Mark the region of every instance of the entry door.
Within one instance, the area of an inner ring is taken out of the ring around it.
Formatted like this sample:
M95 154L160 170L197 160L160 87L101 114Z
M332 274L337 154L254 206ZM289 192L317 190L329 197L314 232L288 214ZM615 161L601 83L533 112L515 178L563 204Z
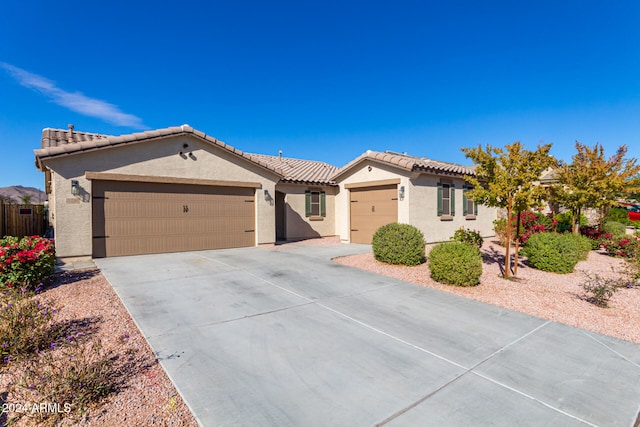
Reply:
M351 226L350 241L353 243L371 244L373 235L378 228L389 223L397 222L398 216L398 200L397 185L390 185L352 189L350 191L350 222Z

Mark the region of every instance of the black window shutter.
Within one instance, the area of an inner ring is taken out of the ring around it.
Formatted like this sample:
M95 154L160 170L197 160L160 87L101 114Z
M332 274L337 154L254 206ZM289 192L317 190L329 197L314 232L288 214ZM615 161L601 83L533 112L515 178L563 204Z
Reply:
M305 216L308 217L311 215L311 193L308 189L306 192L305 190Z
M326 193L323 191L321 191L320 194L320 212L322 217L326 217Z

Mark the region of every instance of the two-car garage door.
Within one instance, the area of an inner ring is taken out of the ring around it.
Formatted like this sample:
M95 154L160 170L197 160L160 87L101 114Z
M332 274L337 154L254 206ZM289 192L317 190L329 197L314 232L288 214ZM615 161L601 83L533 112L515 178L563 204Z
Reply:
M92 201L93 257L102 257L240 247L255 246L255 188L136 182L104 181L94 180Z

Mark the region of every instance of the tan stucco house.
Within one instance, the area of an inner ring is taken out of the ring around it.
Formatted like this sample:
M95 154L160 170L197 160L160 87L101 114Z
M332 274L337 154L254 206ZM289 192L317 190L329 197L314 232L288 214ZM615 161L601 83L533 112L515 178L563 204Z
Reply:
M281 241L338 235L343 242L369 243L376 228L390 222L411 223L422 230L428 242L445 241L460 227L476 229L484 236L493 235L493 220L497 218L495 209L475 205L463 195L466 190L465 176L473 173L473 168L395 153L366 152L342 168L321 162L243 152L187 125L118 136L113 136L57 129L43 129L41 149L35 150L37 168L45 172L45 185L49 198L49 219L55 234L57 255L61 257L93 256L99 257L266 245Z

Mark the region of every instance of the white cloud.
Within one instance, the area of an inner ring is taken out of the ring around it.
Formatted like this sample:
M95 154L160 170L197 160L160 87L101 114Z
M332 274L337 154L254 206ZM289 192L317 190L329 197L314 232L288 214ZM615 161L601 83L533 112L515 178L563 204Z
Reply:
M101 119L107 122L115 125L136 128L146 128L139 117L122 112L117 106L101 100L90 98L79 92L71 93L58 88L54 82L43 77L6 63L0 62L0 67L4 68L20 85L36 91L51 99L55 103L81 114Z

